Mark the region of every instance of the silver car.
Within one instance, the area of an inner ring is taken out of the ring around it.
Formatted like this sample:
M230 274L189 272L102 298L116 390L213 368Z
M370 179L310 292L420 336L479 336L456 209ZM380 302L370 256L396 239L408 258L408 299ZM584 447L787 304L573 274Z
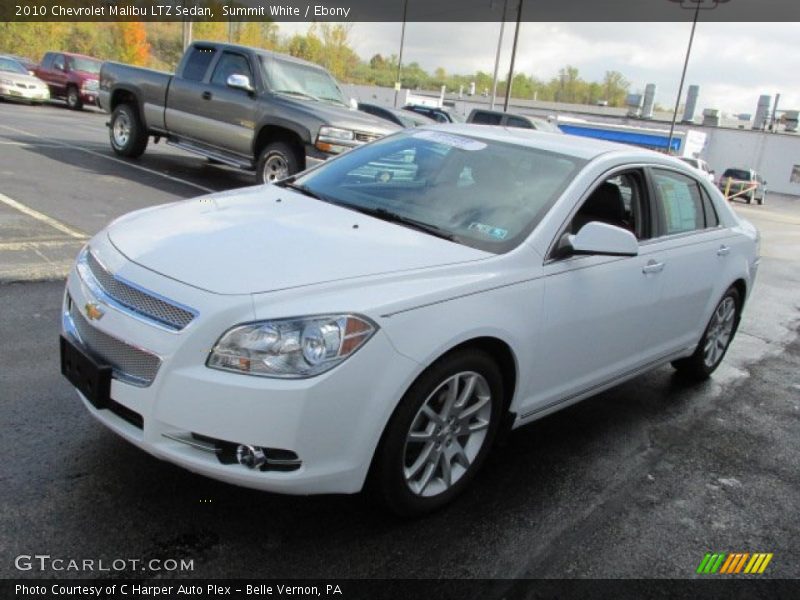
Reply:
M36 104L40 104L50 99L49 87L41 80L29 74L28 70L16 59L9 56L0 55L0 96L4 99L23 101Z

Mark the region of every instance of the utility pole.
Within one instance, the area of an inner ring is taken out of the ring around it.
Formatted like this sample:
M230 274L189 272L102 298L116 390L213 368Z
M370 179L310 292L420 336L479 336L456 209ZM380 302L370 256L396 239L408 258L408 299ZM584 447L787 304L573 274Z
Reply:
M696 6L693 22L688 45L680 83L673 114L668 141L667 152L669 154L671 150L675 127L684 84L689 61L701 4L699 1Z
M407 16L408 0L405 0L404 4L403 17L399 55L398 59L397 72L395 86L395 92L394 107L397 109L398 97L401 86L401 72L404 44L404 40Z
M507 12L508 0L504 0L503 12L501 21L501 25L497 48L494 69L492 93L491 100L490 109L494 110L495 106L498 80L499 62L500 60L504 30Z
M513 76L518 40L520 25L522 17L523 3L524 0L519 0L517 16L514 39L512 49L511 61L510 66L506 89L504 107L504 112L508 112L508 108L513 80Z
M191 44L192 38L192 20L184 20L182 24L182 34L183 50L185 51L187 47Z

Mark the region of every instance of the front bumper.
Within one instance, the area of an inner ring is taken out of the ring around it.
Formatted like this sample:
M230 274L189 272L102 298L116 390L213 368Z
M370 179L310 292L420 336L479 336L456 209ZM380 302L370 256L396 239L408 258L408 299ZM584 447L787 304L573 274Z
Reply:
M217 480L258 489L291 494L355 493L363 486L376 445L390 416L418 365L398 354L380 329L364 347L335 369L314 378L294 380L263 378L219 371L205 367L206 356L220 334L234 324L254 320L250 298L222 297L184 286L111 254L104 244L103 258L110 271L199 310L197 318L180 333L152 326L99 298L74 268L67 281L63 323L65 333L75 339L69 320L70 311L91 304L102 306L104 315L89 326L158 357L161 363L151 384L143 386L117 377L111 383L112 408L98 410L81 395L85 408L112 431L155 456ZM274 450L291 461L290 469L251 469L214 453L214 441L233 447L242 444Z
M22 88L16 85L0 84L0 96L11 99L43 102L50 99L49 88Z

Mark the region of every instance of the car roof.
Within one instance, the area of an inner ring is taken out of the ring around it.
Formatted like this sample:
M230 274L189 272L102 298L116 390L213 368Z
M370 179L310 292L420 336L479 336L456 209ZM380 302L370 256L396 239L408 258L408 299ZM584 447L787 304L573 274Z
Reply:
M88 59L99 62L102 62L102 60L92 56L77 53L58 51L53 51L50 53L57 54L61 54L68 57L79 58L83 58Z
M501 142L511 143L575 157L588 160L610 152L620 152L630 156L640 157L644 160L651 161L655 158L662 159L666 157L656 152L632 146L584 137L557 133L519 128L463 123L440 124L435 127L427 126L423 127L455 134L459 134Z
M326 69L318 64L285 54L264 49L247 46L222 42L202 40L196 40L192 42L193 45L212 46L219 49L228 49L249 52L265 57L276 58L290 62L306 66L313 67L321 71L326 71Z

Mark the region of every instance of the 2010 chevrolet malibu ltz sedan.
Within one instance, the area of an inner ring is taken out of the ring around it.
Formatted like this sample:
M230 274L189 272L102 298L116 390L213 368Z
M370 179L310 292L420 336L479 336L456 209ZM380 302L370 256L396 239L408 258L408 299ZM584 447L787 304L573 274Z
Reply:
M396 512L415 515L443 506L473 481L500 429L518 427L667 362L691 378L706 378L718 367L735 333L758 268L758 232L730 209L718 190L697 171L675 159L647 151L570 136L456 124L408 130L351 151L312 170L274 184L226 192L134 212L113 222L85 246L68 278L63 308L62 369L91 414L119 435L156 456L207 476L252 488L292 494L355 493L368 484Z

